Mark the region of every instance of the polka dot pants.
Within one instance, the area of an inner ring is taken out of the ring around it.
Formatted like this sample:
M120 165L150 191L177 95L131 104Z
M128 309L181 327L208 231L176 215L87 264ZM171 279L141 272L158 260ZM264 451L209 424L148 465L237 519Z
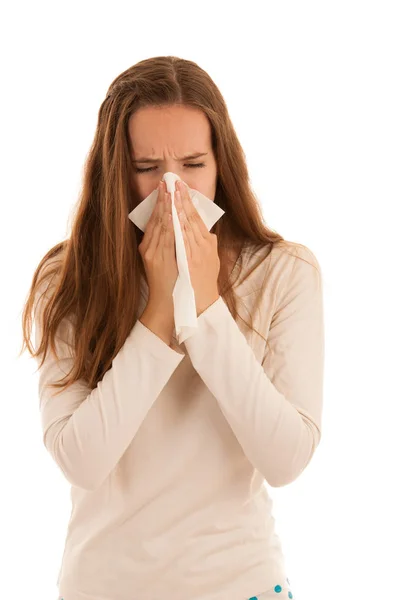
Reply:
M292 600L294 597L290 589L290 583L288 579L283 583L277 584L271 589L267 591L247 599L245 600L284 600L288 599ZM59 600L64 600L64 598L60 598Z
M292 593L290 589L290 583L288 578L286 581L277 583L273 588L260 594L258 594L245 600L281 600L294 599L294 595Z

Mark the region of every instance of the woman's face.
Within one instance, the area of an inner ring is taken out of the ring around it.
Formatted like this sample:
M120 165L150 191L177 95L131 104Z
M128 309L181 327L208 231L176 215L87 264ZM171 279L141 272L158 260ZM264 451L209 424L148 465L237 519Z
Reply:
M135 186L142 200L156 189L165 172L174 172L191 188L199 191L214 202L217 182L217 167L211 144L211 128L207 118L202 111L195 108L178 105L173 105L166 107L146 107L140 109L129 118L129 132L133 153L132 157ZM192 155L205 154L196 158L184 158Z

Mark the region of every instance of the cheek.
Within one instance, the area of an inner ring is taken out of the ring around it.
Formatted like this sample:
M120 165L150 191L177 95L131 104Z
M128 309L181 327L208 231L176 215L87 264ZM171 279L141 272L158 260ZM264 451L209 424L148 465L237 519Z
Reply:
M140 189L140 196L141 200L144 200L146 198L155 190L156 186L142 185Z
M217 178L216 173L211 174L213 175L208 175L207 179L204 182L204 188L205 192L204 193L210 200L214 201L215 197L217 182Z
M208 169L198 169L199 172L190 175L182 176L183 181L191 188L198 191L207 197L211 200L214 200L216 189L216 173L210 173Z
M135 191L141 202L148 196L157 188L160 179L151 180L144 176L138 177L134 175L133 178L133 186Z

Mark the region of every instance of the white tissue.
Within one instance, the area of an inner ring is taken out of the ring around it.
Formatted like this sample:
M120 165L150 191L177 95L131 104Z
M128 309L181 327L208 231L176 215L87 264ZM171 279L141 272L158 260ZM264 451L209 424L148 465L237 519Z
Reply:
M179 345L195 333L197 326L197 315L194 290L192 286L184 241L179 219L175 205L175 182L181 178L173 172L166 172L162 179L166 182L167 191L171 193L172 201L172 220L174 229L178 272L178 277L173 292L174 318L176 335ZM189 194L195 207L209 231L225 212L211 200L198 191L191 188L184 182L189 191ZM147 223L151 216L158 197L158 188L151 192L138 206L129 213L129 219L143 231L145 231Z

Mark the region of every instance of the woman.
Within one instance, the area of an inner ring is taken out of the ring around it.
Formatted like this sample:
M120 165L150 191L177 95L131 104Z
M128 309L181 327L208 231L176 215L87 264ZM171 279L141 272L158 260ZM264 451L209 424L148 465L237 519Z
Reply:
M116 78L101 106L94 141L87 160L81 196L69 238L52 248L37 266L23 316L24 343L39 364L39 392L44 444L71 486L72 510L58 583L61 600L207 600L293 598L280 542L275 530L269 488L287 485L296 479L309 463L321 438L324 344L322 278L319 263L307 246L288 241L265 226L256 197L251 189L245 159L220 92L208 75L194 62L173 57L156 57L139 62ZM171 197L160 184L157 204L144 233L128 219L128 213L156 188L168 170L218 204L225 212L209 233L184 189L175 195L196 301L199 328L180 346L175 336L172 294L178 274L171 217ZM34 308L36 351L29 343Z

